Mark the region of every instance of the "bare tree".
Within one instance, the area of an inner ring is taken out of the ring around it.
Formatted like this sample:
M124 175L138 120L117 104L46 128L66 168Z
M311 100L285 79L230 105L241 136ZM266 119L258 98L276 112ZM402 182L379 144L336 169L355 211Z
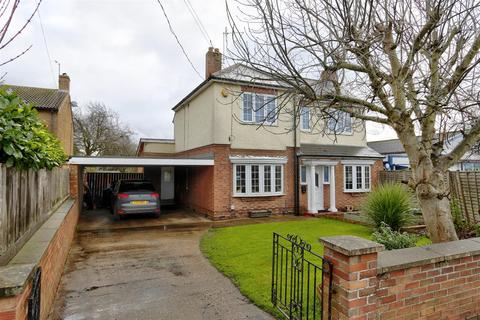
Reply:
M135 145L132 140L133 132L125 125L121 123L118 114L101 103L97 102L92 102L87 105L85 110L76 110L74 114L74 140L75 154L81 155L92 156L119 155L127 156L135 154Z
M18 28L11 29L12 24L14 21L14 17L17 11L20 6L21 0L0 0L0 52L13 42L26 28L30 23L34 16L37 12L40 6L42 0L38 0L35 4L33 11L27 19L26 21L22 22ZM13 57L5 58L0 59L0 66L5 65L17 59L23 55L32 48L32 44L22 50L19 50L17 54Z
M439 242L457 239L450 212L449 193L445 180L448 169L462 157L480 138L479 106L480 44L480 2L476 0L362 0L244 0L237 2L240 13L236 17L228 10L232 28L234 48L229 54L235 61L246 65L291 88L290 94L300 96L303 104L311 105L326 118L333 109L347 112L357 119L374 122L390 126L395 130L409 158L412 170L410 185L416 193L432 241ZM450 151L446 151L446 141L452 132L463 134L463 140ZM330 90L324 90L326 82L330 84Z

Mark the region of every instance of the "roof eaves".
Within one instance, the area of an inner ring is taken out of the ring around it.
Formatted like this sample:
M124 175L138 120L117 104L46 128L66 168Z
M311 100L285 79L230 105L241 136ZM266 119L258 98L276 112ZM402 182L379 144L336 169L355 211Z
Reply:
M186 103L190 101L197 95L202 91L212 82L216 82L234 84L238 84L256 87L259 87L284 90L290 89L290 87L278 85L261 83L257 82L239 80L214 76L212 75L201 83L195 88L186 96L172 108L173 111L177 111Z

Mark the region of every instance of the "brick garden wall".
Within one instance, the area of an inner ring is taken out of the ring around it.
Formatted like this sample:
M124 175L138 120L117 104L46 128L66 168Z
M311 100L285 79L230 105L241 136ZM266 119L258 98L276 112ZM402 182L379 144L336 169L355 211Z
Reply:
M333 280L334 290L332 298L332 319L397 319L401 320L414 319L446 319L459 320L480 318L480 238L471 239L438 244L422 247L388 251L383 251L383 246L367 240L348 236L322 238L325 246L324 257L334 264Z
M56 233L48 248L44 254L39 265L42 267L41 307L41 319L46 319L54 301L57 290L63 271L64 267L74 236L79 216L80 210L78 201L76 201L65 218L62 224Z
M78 201L75 202L61 224L40 260L38 264L42 269L41 292L41 319L47 319L49 311L54 301L58 285L61 278L64 266L74 235L79 215ZM28 310L28 300L31 284L28 284L20 295L0 298L0 320L21 320L26 319Z

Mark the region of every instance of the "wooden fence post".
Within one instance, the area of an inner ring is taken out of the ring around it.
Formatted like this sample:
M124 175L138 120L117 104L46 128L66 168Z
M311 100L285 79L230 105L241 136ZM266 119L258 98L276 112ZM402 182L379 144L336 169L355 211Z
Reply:
M6 228L7 212L7 205L6 182L6 168L4 164L0 164L0 248L1 252L5 251L7 247L7 236L6 238L7 232Z

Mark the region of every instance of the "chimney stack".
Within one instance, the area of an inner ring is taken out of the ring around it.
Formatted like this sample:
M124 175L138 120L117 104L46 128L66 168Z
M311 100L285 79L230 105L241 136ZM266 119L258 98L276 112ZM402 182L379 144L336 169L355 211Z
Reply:
M70 87L70 80L69 76L65 73L61 73L63 74L59 75L59 89L61 90L68 91L69 93Z
M337 82L338 80L337 74L335 70L325 69L324 69L321 74L321 80L326 81Z
M206 57L205 76L207 80L213 73L214 73L221 70L222 68L222 55L220 52L218 48L209 47L208 52L206 53Z

